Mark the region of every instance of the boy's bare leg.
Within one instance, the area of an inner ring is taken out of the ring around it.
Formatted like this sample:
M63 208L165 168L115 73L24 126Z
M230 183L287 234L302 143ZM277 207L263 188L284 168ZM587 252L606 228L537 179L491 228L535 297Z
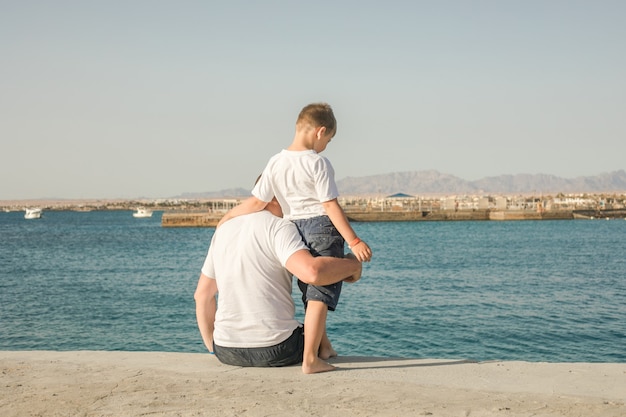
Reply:
M304 347L302 369L303 373L308 374L330 371L337 369L318 357L318 353L320 345L325 333L326 324L327 308L326 304L320 301L309 301L306 309L304 321Z
M331 343L327 335L326 328L322 337L319 350L319 355L318 355L321 359L326 360L332 357L337 357L337 352L333 348Z

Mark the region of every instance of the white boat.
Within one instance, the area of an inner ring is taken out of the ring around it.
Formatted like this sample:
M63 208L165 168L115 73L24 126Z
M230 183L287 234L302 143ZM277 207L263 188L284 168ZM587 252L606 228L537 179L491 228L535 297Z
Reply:
M42 209L38 208L26 208L24 218L27 219L37 219L41 218L42 213Z
M133 213L133 217L140 218L146 218L151 217L153 212L151 210L143 208L137 208L135 212Z

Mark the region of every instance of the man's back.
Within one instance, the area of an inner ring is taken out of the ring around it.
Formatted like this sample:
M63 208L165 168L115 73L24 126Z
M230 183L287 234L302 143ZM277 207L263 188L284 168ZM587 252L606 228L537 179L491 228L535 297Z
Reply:
M207 276L216 278L219 293L214 335L215 344L226 347L264 347L274 345L288 338L299 324L295 319L295 307L291 294L292 283L290 274L284 267L285 262L295 252L306 248L292 222L277 217L265 210L231 219L218 228L212 240L207 258L201 271Z

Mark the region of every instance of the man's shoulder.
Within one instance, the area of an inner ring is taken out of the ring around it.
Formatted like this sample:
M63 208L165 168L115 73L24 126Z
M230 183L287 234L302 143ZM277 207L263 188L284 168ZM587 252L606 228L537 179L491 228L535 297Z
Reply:
M257 226L267 228L268 226L284 219L278 217L266 210L261 210L256 212L239 215L230 219L220 226L218 230L227 229L238 229L251 226Z
M266 210L262 210L257 212L241 215L233 218L224 223L215 233L221 236L232 236L245 234L249 236L257 236L260 238L269 236L276 237L281 236L284 238L299 235L298 229L294 223L284 218L278 217Z
M253 224L265 227L274 226L295 226L292 222L286 219L277 216L273 214L267 210L262 210L257 212L248 214L240 217L246 217L245 221L248 221Z

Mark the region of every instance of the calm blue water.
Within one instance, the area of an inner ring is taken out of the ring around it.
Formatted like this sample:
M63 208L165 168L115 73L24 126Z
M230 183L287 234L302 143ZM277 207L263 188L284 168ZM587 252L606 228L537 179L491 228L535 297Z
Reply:
M370 223L353 224L357 232L374 250L373 263L367 264L361 282L344 286L338 310L329 315L328 333L339 354L423 358L462 358L478 360L516 360L562 362L626 362L626 220L569 221ZM134 219L129 211L113 212L46 212L41 220L23 220L23 213L0 213L0 350L101 350L205 352L195 322L193 294L213 229L161 228L159 212L149 219Z

